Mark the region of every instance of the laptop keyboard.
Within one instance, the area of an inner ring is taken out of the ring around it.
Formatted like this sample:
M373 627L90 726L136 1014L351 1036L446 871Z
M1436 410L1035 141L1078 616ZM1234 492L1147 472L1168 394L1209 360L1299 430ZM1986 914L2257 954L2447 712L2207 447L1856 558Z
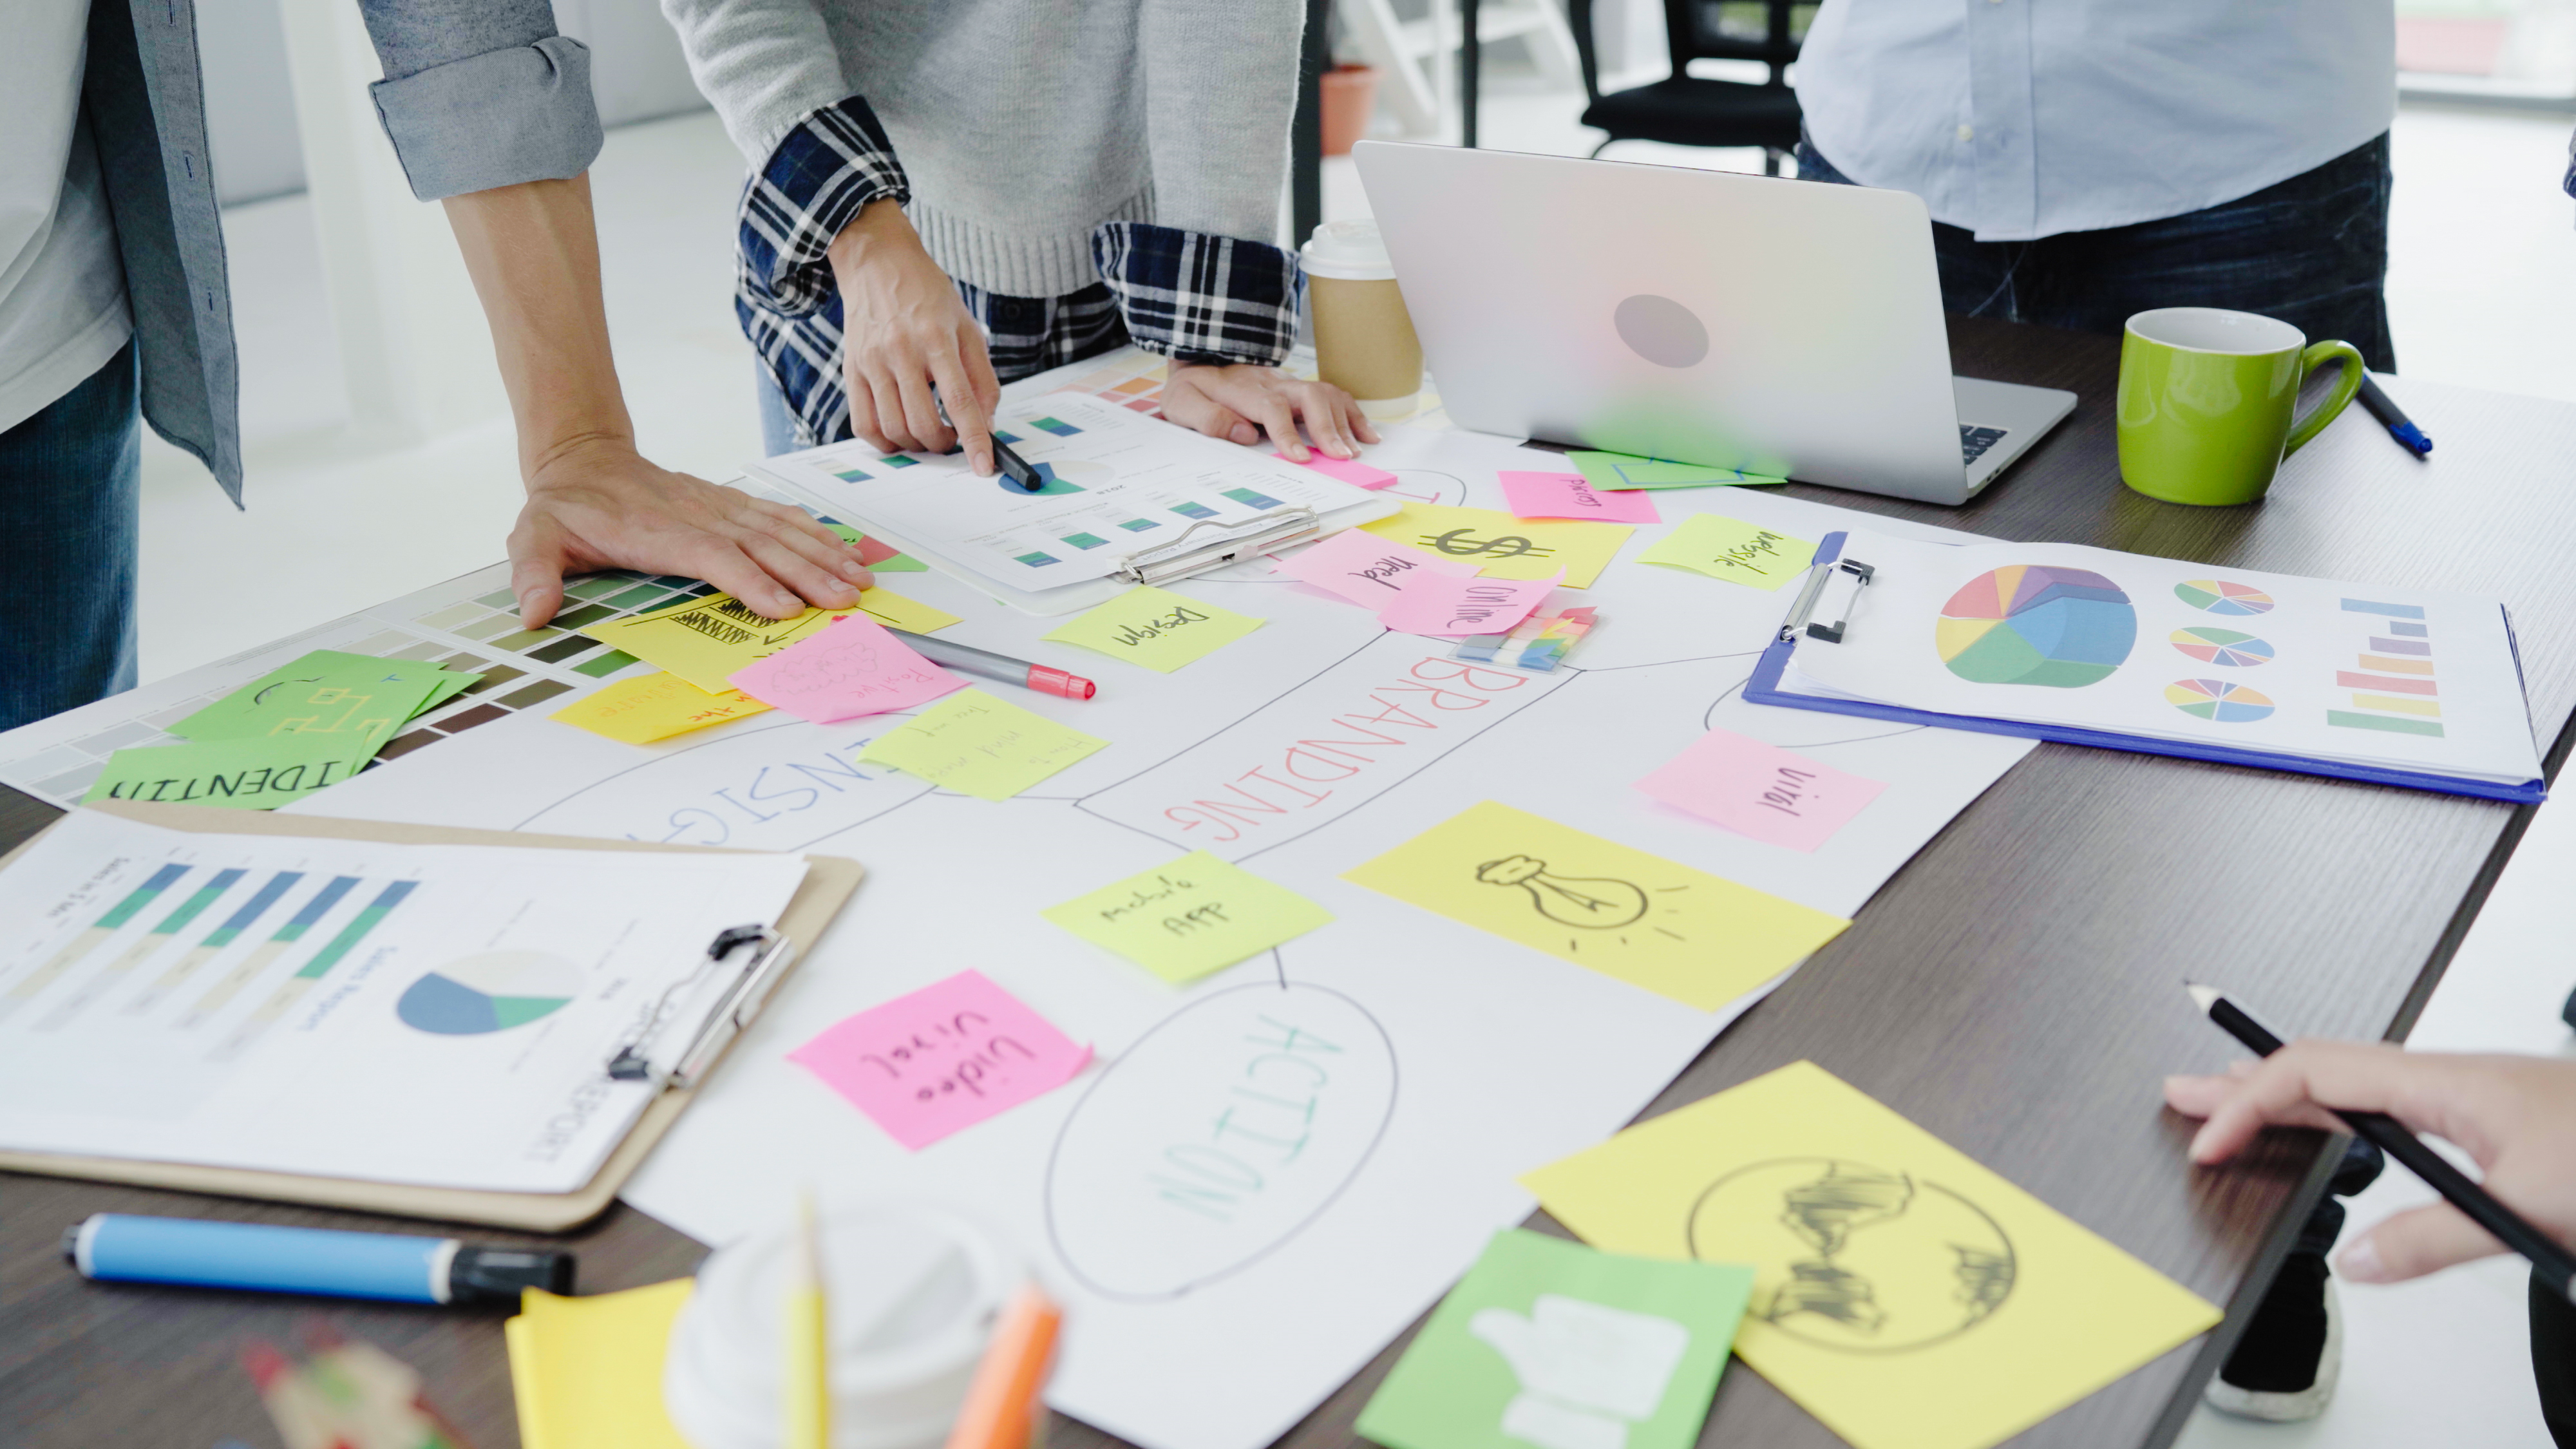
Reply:
M1974 464L2007 434L2005 429L1973 426L1962 424L1959 429L1964 464Z

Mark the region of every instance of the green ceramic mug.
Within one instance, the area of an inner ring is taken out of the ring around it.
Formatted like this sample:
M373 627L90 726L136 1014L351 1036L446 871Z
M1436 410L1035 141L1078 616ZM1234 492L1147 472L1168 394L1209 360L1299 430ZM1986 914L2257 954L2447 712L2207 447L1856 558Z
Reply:
M2129 319L2125 331L2118 387L2117 437L2121 475L2130 488L2162 501L2200 505L2235 505L2262 498L2283 459L2317 435L2354 399L2363 379L2363 359L2346 341L2307 343L2303 333L2285 322L2247 312L2181 306L2142 312ZM2342 374L2329 396L2303 418L2292 418L2297 395L2310 372L2330 361L2341 362Z

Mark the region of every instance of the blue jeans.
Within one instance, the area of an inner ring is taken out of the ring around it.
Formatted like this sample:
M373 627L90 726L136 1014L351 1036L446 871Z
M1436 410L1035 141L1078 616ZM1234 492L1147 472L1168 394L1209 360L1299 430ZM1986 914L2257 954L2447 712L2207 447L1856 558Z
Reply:
M2373 371L2395 371L2384 294L2391 176L2386 134L2340 157L2249 196L2172 218L2017 242L1978 242L1965 228L1933 224L1945 311L2117 336L2134 313L2168 306L2204 306L2260 313L2290 323L2313 342L2338 338L2353 344ZM1852 185L1804 136L1798 150L1799 178Z
M0 435L0 577L8 577L23 597L44 601L39 625L0 630L0 729L12 728L135 686L138 646L134 604L138 564L140 427L136 351L130 342L109 363L47 407Z

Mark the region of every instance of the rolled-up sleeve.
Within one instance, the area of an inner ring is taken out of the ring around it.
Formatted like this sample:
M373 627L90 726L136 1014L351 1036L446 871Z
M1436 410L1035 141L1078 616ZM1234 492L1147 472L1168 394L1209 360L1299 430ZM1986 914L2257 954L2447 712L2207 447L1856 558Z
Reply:
M548 0L359 0L386 78L369 88L379 115L417 198L429 200L536 180L570 178L585 171L601 149L603 137L591 86L589 52L580 42L558 34Z

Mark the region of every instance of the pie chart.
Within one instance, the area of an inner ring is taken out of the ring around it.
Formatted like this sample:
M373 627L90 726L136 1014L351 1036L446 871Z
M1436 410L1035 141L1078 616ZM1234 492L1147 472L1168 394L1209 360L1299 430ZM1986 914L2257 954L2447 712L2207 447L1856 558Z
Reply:
M402 1023L429 1034L458 1036L489 1034L541 1019L569 1003L581 988L581 973L573 963L545 952L515 950L482 953L457 960L419 978L399 998L395 1011Z
M2045 565L2010 565L1981 575L1958 590L1943 606L1936 628L1936 649L1952 673L1973 683L2078 688L2106 678L2124 662L2136 640L2136 617L2128 596L2111 580L2091 571Z
M2210 626L2180 628L2170 635L2170 642L2184 654L2204 662L2225 667L2251 667L2271 661L2275 651L2267 641L2241 632Z
M2241 685L2215 680L2194 679L2175 682L2164 689L2166 699L2187 714L2218 722L2239 723L2260 720L2275 712L2275 704L2268 696Z
M2239 616L2259 614L2271 610L2275 603L2271 596L2251 586L2213 579L2200 579L2177 584L2174 591L2177 597L2196 608L2216 615Z

